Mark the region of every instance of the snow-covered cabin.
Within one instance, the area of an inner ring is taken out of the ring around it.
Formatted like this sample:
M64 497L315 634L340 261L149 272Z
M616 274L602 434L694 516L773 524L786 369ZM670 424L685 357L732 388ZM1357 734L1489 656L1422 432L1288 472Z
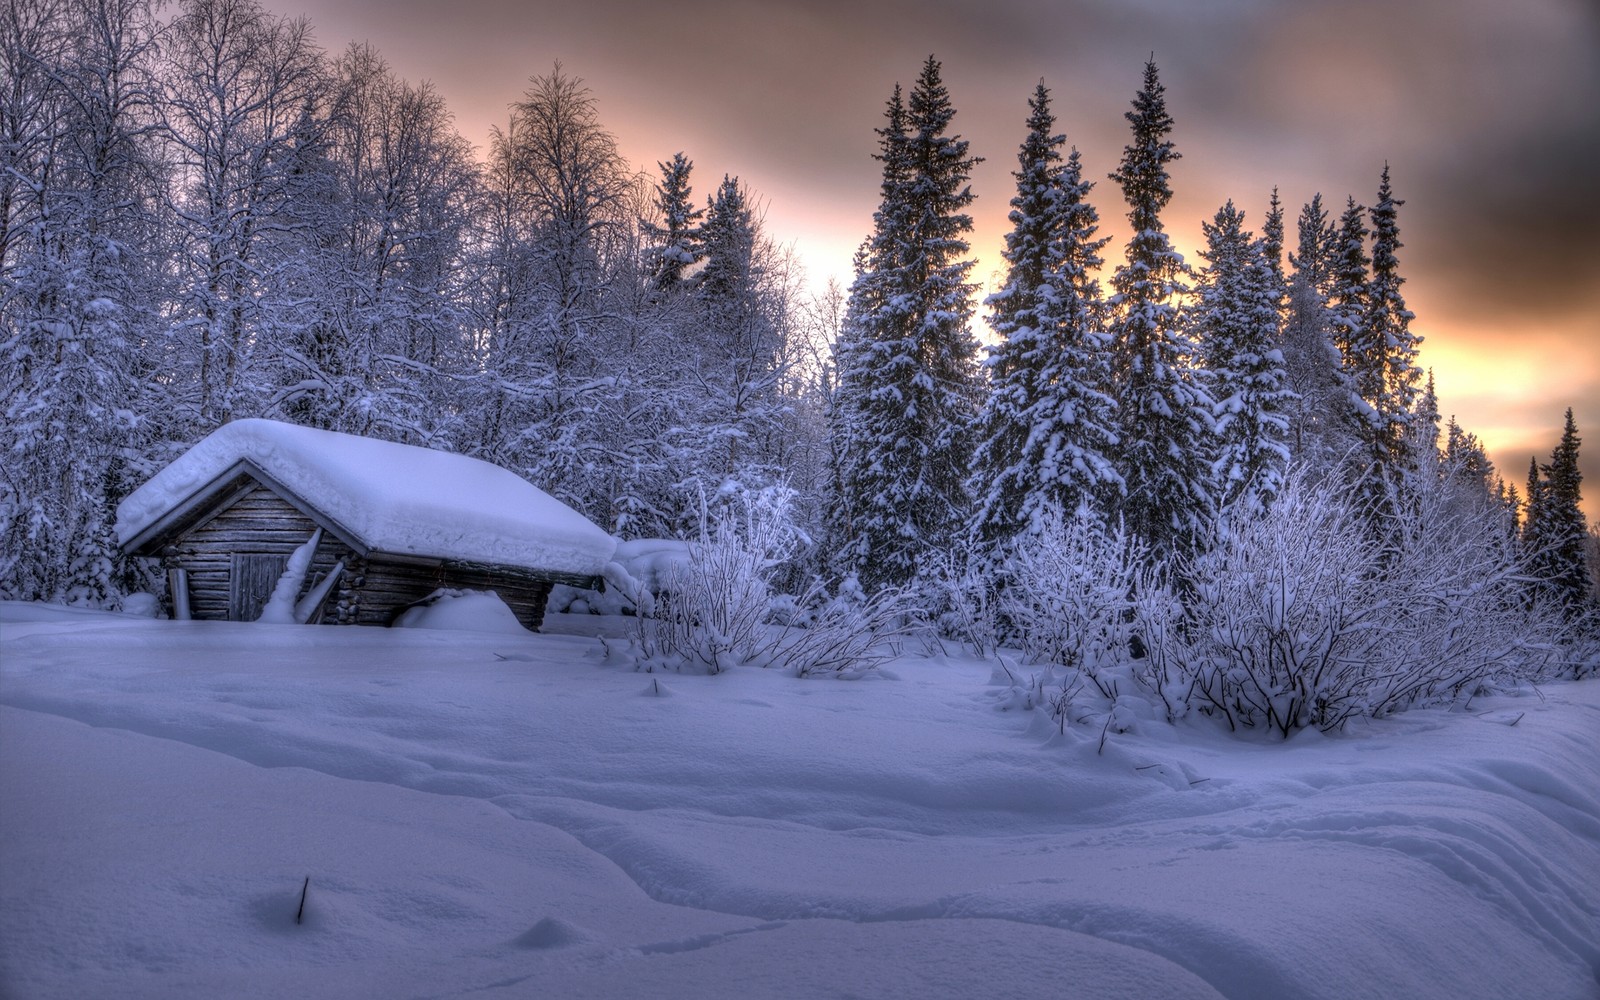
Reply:
M387 625L404 609L441 587L491 590L499 594L526 627L539 628L553 583L595 588L616 546L613 538L578 513L504 468L465 456L267 420L232 421L203 439L131 494L118 506L116 532L126 554L157 558L187 578L187 600L193 618L255 621L283 573L291 554L322 528L303 593L337 573L315 621Z

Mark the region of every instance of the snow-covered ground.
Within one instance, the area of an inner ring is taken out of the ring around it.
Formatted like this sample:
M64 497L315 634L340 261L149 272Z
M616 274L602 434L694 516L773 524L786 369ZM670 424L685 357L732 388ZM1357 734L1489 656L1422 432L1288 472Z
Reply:
M1099 744L1099 731L1062 734L1024 710L983 662L908 656L866 681L805 680L748 667L713 677L643 674L604 659L594 619L557 616L546 636L151 620L14 604L0 606L0 996L21 998L406 997L1031 997L1596 998L1600 987L1600 685L1590 682L1474 702L1468 712L1419 711L1329 737L1306 732L1287 744L1154 724ZM308 875L304 923L294 917Z

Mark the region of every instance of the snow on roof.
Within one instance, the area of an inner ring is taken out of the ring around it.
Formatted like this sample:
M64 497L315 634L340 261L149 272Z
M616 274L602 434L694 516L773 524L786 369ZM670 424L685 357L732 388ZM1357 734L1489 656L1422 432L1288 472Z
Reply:
M615 540L585 517L506 469L467 456L262 419L233 420L205 437L119 504L116 533L124 545L241 462L246 460L374 551L598 577L613 554Z

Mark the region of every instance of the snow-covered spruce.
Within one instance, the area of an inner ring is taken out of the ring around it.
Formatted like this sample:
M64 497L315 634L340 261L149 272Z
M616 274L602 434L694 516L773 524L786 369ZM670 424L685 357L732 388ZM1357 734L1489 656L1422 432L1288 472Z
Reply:
M1118 442L1113 417L1116 404L1105 392L1109 369L1099 284L1092 274L1102 263L1099 252L1107 240L1097 236L1098 215L1086 199L1093 184L1082 179L1080 156L1074 148L1064 163L1048 91L1041 82L1030 100L1029 134L1022 144L1004 257L1008 265L1006 285L987 299L993 330L1001 340L988 357L989 391L980 417L970 493L976 498L970 536L983 550L1001 549L1018 534L1033 530L1046 508L1073 510L1123 486L1108 456Z
M1146 63L1142 85L1126 115L1133 133L1113 180L1120 184L1129 207L1128 219L1134 233L1126 246L1125 259L1112 277L1113 396L1117 399L1119 444L1113 461L1126 487L1118 508L1131 531L1151 545L1154 556L1165 560L1191 551L1214 517L1217 504L1211 475L1214 404L1196 363L1196 348L1187 330L1182 306L1190 270L1164 230L1161 213L1173 196L1166 167L1181 156L1168 136L1174 126L1154 61Z
M874 232L860 253L846 317L834 352L839 381L832 425L839 491L831 519L838 576L856 576L868 591L907 585L920 574L927 555L952 543L967 527L969 501L965 483L970 465L972 426L982 395L976 340L971 331L969 234L974 223L966 210L975 198L966 182L979 159L969 155L967 141L948 132L956 113L940 75L940 62L929 56L906 104L896 85L881 137L882 200L874 219Z
M1281 488L1284 470L1289 460L1287 410L1295 396L1284 388L1284 358L1279 348L1278 276L1267 259L1264 244L1243 228L1244 217L1229 200L1211 222L1201 224L1208 245L1201 253L1208 263L1199 283L1199 305L1193 317L1204 366L1211 380L1218 449L1211 471L1220 504L1269 506Z

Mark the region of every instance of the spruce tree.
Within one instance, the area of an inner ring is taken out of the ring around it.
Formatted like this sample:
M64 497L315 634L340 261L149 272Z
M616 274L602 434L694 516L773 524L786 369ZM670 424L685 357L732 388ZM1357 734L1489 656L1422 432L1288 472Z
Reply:
M1521 521L1524 510L1524 503L1515 483L1496 477L1495 493L1498 508L1502 513L1506 527L1506 538L1509 549L1517 554L1518 558L1522 559Z
M1566 411L1563 434L1548 463L1536 466L1530 477L1529 517L1525 537L1537 589L1558 607L1569 620L1575 620L1593 610L1586 559L1587 527L1581 508L1581 473L1579 465L1579 439L1572 409Z
M982 547L997 549L1037 524L1046 509L1072 511L1093 500L1096 492L1121 483L1106 454L1118 443L1112 425L1115 403L1101 391L1105 335L1099 330L1100 290L1091 273L1101 265L1097 212L1086 200L1093 183L1082 180L1079 153L1074 149L1063 163L1064 136L1055 133L1049 91L1041 81L1030 101L1029 132L1021 147L1004 258L1008 265L1006 285L988 299L992 328L1001 341L989 357L990 390L980 419L972 488L977 504L971 534Z
M771 441L782 419L776 391L780 368L778 333L763 303L762 286L765 277L758 249L759 233L748 194L737 179L726 175L709 201L698 239L705 266L691 279L696 313L699 383L705 393L695 440L686 444L705 457L695 472L713 491L734 478L746 486L767 483L780 476L763 444Z
M1544 512L1546 507L1546 485L1541 478L1537 458L1531 455L1525 495L1522 533L1523 546L1531 568L1545 546Z
M736 177L725 175L714 196L708 199L704 223L699 232L699 254L705 265L693 280L696 295L708 309L721 337L736 338L744 336L753 306L751 291L758 276L754 273L755 261L756 227L748 196Z
M948 546L967 525L970 503L965 484L981 384L976 340L970 330L972 285L968 283L971 191L966 182L977 159L968 155L968 142L947 133L955 112L940 76L940 64L930 55L906 105L897 87L888 107L886 127L880 130L883 197L872 234L857 259L857 274L835 358L839 377L834 419L840 495L835 525L841 572L854 573L868 589L907 583L916 577L928 552Z
M1270 271L1271 285L1275 307L1281 311L1285 308L1288 291L1288 283L1283 267L1284 240L1285 236L1283 207L1276 185L1272 191L1267 215L1263 225L1262 248L1263 258Z
M1114 461L1127 487L1122 512L1130 530L1153 546L1159 556L1181 554L1192 548L1211 521L1215 505L1209 480L1212 428L1212 401L1195 372L1193 345L1185 331L1180 305L1188 269L1163 229L1160 214L1172 197L1167 166L1181 156L1167 137L1173 126L1153 59L1146 64L1143 85L1125 116L1131 125L1132 141L1125 147L1119 170L1110 177L1123 188L1132 230L1125 261L1113 275L1113 387L1118 400L1119 447Z
M1290 252L1289 259L1297 280L1303 282L1325 300L1331 289L1332 262L1337 244L1337 231L1330 223L1327 211L1322 207L1322 194L1318 193L1303 207L1297 222L1298 252Z
M1511 499L1505 496L1506 484L1495 475L1495 470L1480 439L1460 426L1453 414L1447 421L1445 432L1445 444L1441 454L1443 472L1458 482L1481 490L1487 495L1500 494L1503 505ZM1510 489L1514 492L1514 484Z
M1361 332L1366 347L1360 352L1372 370L1369 380L1374 395L1367 397L1374 410L1375 458L1381 458L1392 479L1399 484L1417 474L1423 456L1414 450L1408 430L1417 402L1417 388L1422 374L1416 360L1421 338L1410 331L1411 314L1399 290L1405 279L1398 272L1397 250L1403 246L1398 237L1397 208L1405 203L1392 197L1388 165L1384 168L1377 202L1371 211L1373 243L1371 280L1367 291L1366 312ZM1437 433L1437 404L1432 415L1435 440Z
M1366 246L1366 209L1349 197L1337 230L1337 245L1332 264L1328 302L1331 328L1351 391L1350 400L1359 447L1354 454L1359 496L1373 540L1389 545L1397 509L1406 478L1415 471L1402 462L1405 419L1394 419L1389 411L1387 381L1388 366L1386 345L1369 327L1373 317L1371 297L1374 288Z
M1341 353L1334 342L1333 316L1328 304L1337 231L1330 223L1319 192L1303 207L1298 220L1298 251L1288 254L1293 273L1287 291L1288 299L1281 341L1288 388L1296 395L1289 408L1289 439L1292 455L1313 469L1331 468L1351 452L1360 440L1359 411Z
M1421 372L1415 361L1419 339L1409 331L1410 314L1401 295L1396 252L1400 247L1396 217L1400 202L1393 198L1386 166L1376 206L1372 210L1372 257L1366 255L1364 211L1351 197L1340 223L1330 302L1335 335L1361 411L1364 451L1361 492L1375 536L1382 537L1398 508L1414 491L1422 462L1411 430ZM1433 435L1437 438L1437 415L1433 415Z
M1441 418L1433 373L1430 368L1423 391L1418 397L1404 429L1405 449L1415 474L1425 476L1437 471L1440 461L1449 457L1442 455L1439 442L1441 434ZM1451 426L1457 434L1462 433L1451 417Z
M1337 466L1357 446L1360 437L1353 391L1331 339L1328 313L1318 292L1298 277L1292 284L1280 341L1287 388L1294 394L1288 405L1288 440L1293 458L1319 473Z
M649 248L649 273L656 289L665 292L680 288L686 271L701 260L699 221L704 215L704 210L696 208L693 202L690 180L693 164L680 150L669 162L657 162L662 177L655 190L655 206L660 216L661 222L646 222L642 228L652 244Z
M1351 376L1360 397L1370 405L1381 391L1382 366L1365 352L1367 344L1362 328L1368 311L1369 272L1370 260L1364 247L1368 231L1365 224L1365 209L1350 197L1336 229L1332 255L1328 261L1327 298L1334 341L1339 350L1346 370Z
M1212 469L1220 501L1242 503L1248 510L1268 507L1281 489L1288 458L1286 409L1293 395L1285 389L1282 356L1276 347L1279 336L1276 280L1263 243L1243 228L1244 215L1229 201L1203 229L1208 246L1201 254L1210 264L1202 275L1195 325L1216 403L1215 416L1220 448Z

